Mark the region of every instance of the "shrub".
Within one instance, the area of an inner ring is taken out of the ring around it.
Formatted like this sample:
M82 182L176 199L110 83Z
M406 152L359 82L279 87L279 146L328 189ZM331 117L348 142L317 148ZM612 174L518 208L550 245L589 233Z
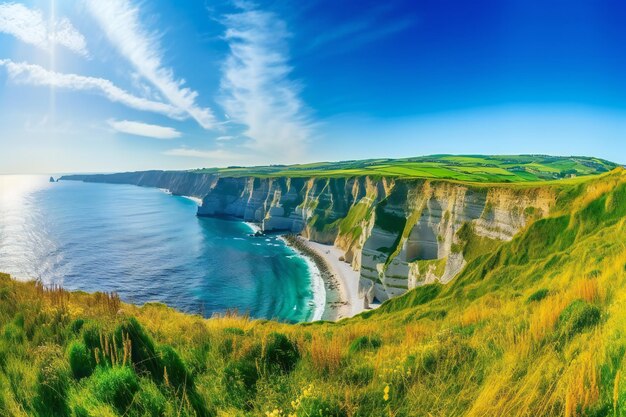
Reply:
M83 327L85 323L85 320L81 318L77 318L79 319L75 319L70 325L70 328L74 334L79 334Z
M75 379L81 379L89 376L93 373L95 366L95 360L83 342L75 341L70 344L68 351L68 357L70 368Z
M302 400L300 407L301 415L315 417L347 417L346 411L341 408L339 404L335 401L313 397L307 397Z
M40 417L60 417L69 415L69 408L67 404L67 396L70 384L69 381L69 373L65 363L55 349L46 347L42 349L42 357L38 364L37 381L35 396L33 403Z
M436 370L437 364L439 360L439 353L433 346L424 350L422 354L421 360L420 369L427 373L434 373Z
M72 392L69 401L72 417L117 417L120 415L109 405L101 402L95 399L89 385L84 385L78 390Z
M111 405L121 414L125 414L128 408L133 401L133 397L139 388L139 383L136 375L130 367L120 367L103 369L99 369L92 377L93 384L92 391L95 398L100 401Z
M85 346L90 350L97 348L101 348L100 343L100 338L102 331L99 325L93 322L83 323L83 326L81 326L83 339Z
M476 350L458 336L442 340L438 343L429 345L424 347L421 354L416 371L422 374L432 374L438 372L443 372L451 376L456 374L460 371L462 367L471 366L477 356ZM411 358L411 363L415 360Z
M448 313L445 309L432 309L427 311L420 314L416 314L412 316L408 316L405 321L406 323L423 319L440 320L444 319Z
M272 333L269 336L265 349L263 358L270 371L280 371L286 373L291 372L295 367L300 359L300 355L296 345L285 335L280 333Z
M136 397L133 408L137 410L139 415L147 417L149 416L154 417L163 416L166 408L166 399L154 382L147 379L142 379L140 382L140 389Z
M169 345L159 347L159 356L164 374L167 372L168 383L177 388L179 387L186 386L188 390L193 386L193 382L183 362L177 352Z
M226 328L222 331L226 334L229 334L234 335L241 336L245 335L245 333L242 329L234 327L228 327L230 328Z
M125 337L131 340L131 359L135 369L139 373L148 373L157 381L162 381L163 375L163 368L156 353L154 343L151 338L145 331L138 321L133 317L129 317L115 329L115 338L120 349L123 348L122 344Z
M549 290L544 288L538 290L529 296L527 300L528 303L537 302L542 300L549 294Z
M25 334L22 328L13 323L9 323L4 326L3 336L6 341L12 344L20 344L24 343L25 339Z
M234 341L232 337L224 337L220 342L219 347L218 345L218 350L221 356L227 357L231 355L234 349Z
M13 349L12 348L11 344L7 342L4 340L0 339L0 373L6 367L7 359Z
M350 353L355 353L364 350L375 350L379 348L383 344L379 336L374 335L372 336L362 336L355 339L350 345L349 349Z
M240 407L249 406L249 402L254 396L256 392L256 384L259 378L259 373L255 361L251 358L243 358L229 363L225 368L223 372L223 384L225 387L227 395L234 404Z
M367 365L361 365L354 364L345 367L342 374L342 380L348 384L352 385L361 386L365 386L369 384L373 379L374 375L374 367Z
M13 320L13 323L18 327L22 329L24 329L25 319L24 320L24 315L23 313L19 313L17 314L16 314Z
M575 300L566 307L561 313L558 319L558 327L560 331L560 336L568 339L599 323L601 316L601 312L599 308L589 303L582 300Z

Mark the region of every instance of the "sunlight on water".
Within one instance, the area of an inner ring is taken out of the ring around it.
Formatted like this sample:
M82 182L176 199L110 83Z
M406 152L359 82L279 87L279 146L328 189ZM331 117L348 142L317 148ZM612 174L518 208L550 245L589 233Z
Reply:
M37 191L44 190L50 186L46 177L42 176L14 175L0 176L0 264L3 272L7 272L21 279L39 279L46 275L50 281L59 282L61 269L54 270L52 263L58 261L61 255L56 253L56 245L49 235L49 229L45 219L45 207L39 207L35 200Z

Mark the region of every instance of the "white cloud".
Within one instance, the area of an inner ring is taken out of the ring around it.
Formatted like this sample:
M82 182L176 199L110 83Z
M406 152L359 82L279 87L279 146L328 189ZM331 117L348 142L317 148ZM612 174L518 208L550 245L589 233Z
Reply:
M120 121L114 120L109 120L108 123L115 131L128 134L159 139L174 139L182 136L181 132L171 127L162 126L133 121L124 120Z
M168 104L154 101L135 96L115 85L110 81L102 78L88 77L75 74L67 74L50 71L40 66L26 63L17 63L6 59L0 61L0 66L6 67L10 78L17 83L39 86L48 86L77 91L90 91L99 93L111 101L120 103L135 109L163 114L176 119L180 119L185 116L178 108Z
M226 161L239 161L242 159L242 155L224 149L206 150L200 150L183 147L164 151L164 155L172 156L196 158Z
M216 141L221 142L227 142L231 141L237 137L234 136L220 136L216 138Z
M290 80L291 67L289 66L286 39L289 35L285 23L273 13L260 11L251 9L249 4L240 5L244 10L238 13L226 16L224 23L227 28L224 38L229 43L230 53L225 64L221 84L223 96L220 101L232 121L245 126L244 135L251 139L246 145L256 150L273 156L280 155L286 159L300 156L312 133L312 124L309 118L304 104L299 96L300 89L297 83Z
M164 97L173 105L184 111L197 121L204 129L214 128L216 124L215 117L210 109L201 107L195 102L199 93L189 88L183 87L185 80L175 79L173 70L162 65L163 58L157 35L149 33L141 24L138 8L133 6L129 0L87 0L88 8L95 19L104 31L108 38L117 49L133 66L138 73L157 88Z
M73 52L84 56L88 56L87 48L85 39L81 33L77 31L70 21L66 17L55 21L45 20L41 11L37 9L30 9L21 4L13 3L4 3L0 5L0 32L9 34L24 42L38 47L42 49L49 50L51 46L55 44L65 47Z

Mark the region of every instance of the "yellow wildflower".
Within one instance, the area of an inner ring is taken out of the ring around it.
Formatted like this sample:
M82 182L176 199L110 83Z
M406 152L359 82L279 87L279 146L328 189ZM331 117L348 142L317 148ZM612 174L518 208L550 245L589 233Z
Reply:
M385 385L387 386L384 389L384 401L389 401L389 393L390 389L389 385Z

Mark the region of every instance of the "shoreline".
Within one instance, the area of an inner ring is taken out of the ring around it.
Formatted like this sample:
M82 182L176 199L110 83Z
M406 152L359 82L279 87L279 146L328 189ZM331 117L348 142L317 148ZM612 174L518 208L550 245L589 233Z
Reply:
M289 243L285 236L280 236L279 239L288 247L296 253L307 265L311 279L311 284L313 295L313 300L312 300L314 308L312 312L312 316L308 322L323 320L329 309L327 304L329 291L328 290L324 276L323 268L310 256L305 253L300 249Z
M300 252L316 264L322 278L326 292L325 308L321 320L330 321L336 321L356 315L365 310L363 298L360 298L358 290L359 278L358 272L353 270L350 264L340 260L343 255L338 248L331 245L326 245L310 241L300 236L286 234L283 238L287 244Z
M312 304L313 308L311 317L306 321L309 322L323 320L328 309L327 303L328 297L328 293L326 285L326 280L324 279L322 270L317 262L311 257L296 247L290 244L284 236L277 237L299 257L304 260L308 268L311 279L311 288L313 295ZM263 233L261 227L256 223L245 221L242 223L251 230L252 234Z

